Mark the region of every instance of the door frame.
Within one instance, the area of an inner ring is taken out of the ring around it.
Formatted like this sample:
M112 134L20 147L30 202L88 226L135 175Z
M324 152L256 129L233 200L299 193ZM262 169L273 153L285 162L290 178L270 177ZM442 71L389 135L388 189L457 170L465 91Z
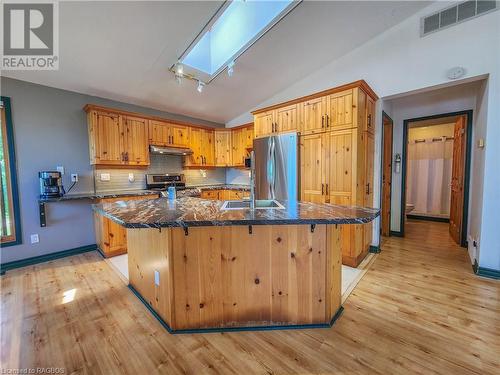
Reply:
M461 238L460 245L463 247L467 247L468 210L469 202L470 167L471 160L472 142L472 133L473 111L472 109L468 110L460 111L408 119L403 121L403 134L402 157L402 161L401 172L402 176L401 181L401 202L400 225L400 232L396 232L398 236L403 237L405 230L404 226L405 220L406 194L407 164L408 134L409 124L416 121L429 120L443 117L460 116L464 115L467 117L466 124L466 154L465 159L464 192L464 200L462 221Z
M381 163L380 184L381 188L380 191L380 209L382 214L384 192L383 181L384 161L385 163L384 156L385 128L384 125L384 118L386 118L390 121L392 129L391 150L390 154L391 156L391 188L389 192L389 203L391 206L392 200L392 182L393 164L392 160L394 145L393 146L394 134L394 122L392 118L384 111L382 111L382 122L381 157ZM393 235L390 227L391 216L389 216L389 236ZM380 233L382 233L382 217L381 215L380 224Z

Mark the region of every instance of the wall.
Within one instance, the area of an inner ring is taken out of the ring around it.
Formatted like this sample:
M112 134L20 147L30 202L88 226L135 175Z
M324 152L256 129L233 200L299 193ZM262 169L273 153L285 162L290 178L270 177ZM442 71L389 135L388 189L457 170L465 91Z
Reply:
M443 8L444 4L435 2L401 23L375 37L358 48L298 81L291 86L225 124L231 126L251 121L252 117L249 111L267 106L361 79L365 80L383 100L377 102L377 113L380 114L382 109L387 109L389 114L393 110L384 102L391 97L402 93L417 92L452 84L446 77L447 70L456 66L463 66L466 70L465 79L488 76L489 82L485 89L482 102L484 124L488 135L488 144L500 144L499 112L498 105L500 87L498 75L500 74L500 56L498 48L500 44L500 10L448 28L421 38L420 33L420 18ZM495 212L500 211L500 174L497 169L500 158L500 147L486 147L484 158L485 167L483 191L484 205L482 212L477 206L475 214L481 215L482 219L474 218L477 222L481 221L481 250L479 254L479 265L500 270L500 231L495 230L496 220ZM375 173L374 206L380 206L380 166L381 116L377 116L376 127ZM374 226L374 245L379 243L379 224L378 219ZM483 203L476 201L479 206ZM331 49L335 43L333 39Z
M1 82L1 95L11 97L19 186L23 244L0 249L0 257L2 263L91 244L95 243L92 215L89 202L76 202L52 203L47 205L47 227L43 228L39 227L39 220L37 200L39 192L38 177L37 173L42 170L53 169L58 165L63 165L66 169L64 185L69 187L69 175L74 172L79 174L81 180L72 192L93 192L93 172L89 162L88 142L86 116L82 109L85 104L90 103L144 113L206 125L221 125L103 99L2 77ZM37 244L30 245L30 236L37 232L41 241Z

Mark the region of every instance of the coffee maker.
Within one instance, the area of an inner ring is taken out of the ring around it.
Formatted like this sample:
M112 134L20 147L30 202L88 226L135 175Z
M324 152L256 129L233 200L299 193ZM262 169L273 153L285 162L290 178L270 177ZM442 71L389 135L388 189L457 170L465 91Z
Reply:
M60 172L56 171L39 171L40 189L40 196L43 198L55 197L59 197L63 196L65 192L62 183L62 176Z

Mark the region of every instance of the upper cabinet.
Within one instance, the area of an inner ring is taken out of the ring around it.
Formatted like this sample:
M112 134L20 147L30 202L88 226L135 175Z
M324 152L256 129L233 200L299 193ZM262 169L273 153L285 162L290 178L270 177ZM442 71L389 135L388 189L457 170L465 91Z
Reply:
M122 117L123 127L124 149L124 157L127 165L140 166L145 166L149 165L148 131L148 120L142 118L127 116Z
M135 117L125 116L110 112L94 110L88 110L88 120L90 163L93 165L101 165L118 166L122 165L145 166L149 165L148 134L147 120Z
M231 130L215 130L215 166L220 167L227 167L232 165L232 151Z
M87 112L90 158L91 164L96 166L119 167L129 166L134 167L144 167L150 165L149 145L161 146L165 147L190 148L194 154L183 157L185 167L202 168L225 167L244 167L244 161L253 146L254 132L253 123L246 124L232 129L217 129L200 126L179 123L173 120L164 120L160 118L123 111L89 104L83 108ZM287 124L296 122L295 117L290 121L282 120Z
M331 89L270 107L253 111L255 127L255 137L263 137L279 133L296 130L301 135L317 134L330 131L351 129L359 126L360 130L374 133L374 117L376 95L364 81L357 81L340 87Z
M158 146L183 147L189 147L189 129L187 126L175 124L167 122L154 120L149 120L149 143Z
M292 105L260 113L254 116L255 138L263 137L279 133L297 130L298 126L298 105Z
M202 128L197 128L191 127L189 130L189 146L193 152L193 154L186 157L184 165L187 167L215 167L215 135L213 130Z

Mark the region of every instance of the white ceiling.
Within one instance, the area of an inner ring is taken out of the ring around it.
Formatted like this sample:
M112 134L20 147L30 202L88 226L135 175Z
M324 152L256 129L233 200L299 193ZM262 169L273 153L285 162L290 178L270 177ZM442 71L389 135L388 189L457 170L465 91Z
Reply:
M178 85L168 70L219 8L221 2L202 1L164 2L139 2L60 2L60 55L58 71L2 71L5 76L87 94L224 123L255 106L325 64L347 53L379 33L399 23L430 3L421 1L344 1L304 1L238 59L233 77L222 74L200 93L195 90L195 83L186 81Z

